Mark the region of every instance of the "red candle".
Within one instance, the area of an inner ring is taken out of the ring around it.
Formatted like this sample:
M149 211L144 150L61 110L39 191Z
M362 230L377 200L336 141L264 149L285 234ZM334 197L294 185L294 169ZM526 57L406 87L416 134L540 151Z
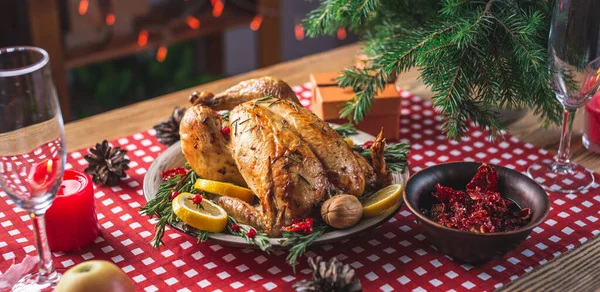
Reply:
M46 213L45 217L47 233L50 249L54 251L66 252L81 249L95 240L99 233L99 226L95 209L93 187L90 177L86 174L82 172L73 170L65 170L63 180L53 203Z

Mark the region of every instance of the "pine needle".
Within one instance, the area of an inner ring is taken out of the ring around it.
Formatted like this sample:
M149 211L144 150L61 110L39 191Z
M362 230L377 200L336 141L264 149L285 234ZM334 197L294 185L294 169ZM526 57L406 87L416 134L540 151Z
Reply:
M407 71L413 68L420 68L420 80L432 90L434 103L444 121L443 130L449 138L457 139L465 135L471 121L488 131L490 137L496 137L504 127L495 113L495 108L530 108L546 125L560 123L562 107L555 97L551 85L551 69L547 44L553 1L486 0L482 1L460 0L323 0L318 8L308 14L303 26L308 36L333 35L339 27L343 26L358 34L364 42L363 52L369 57L367 68L347 68L338 79L339 87L351 87L356 93L340 112L341 117L356 122L365 118L371 107L375 94L386 86L390 77Z

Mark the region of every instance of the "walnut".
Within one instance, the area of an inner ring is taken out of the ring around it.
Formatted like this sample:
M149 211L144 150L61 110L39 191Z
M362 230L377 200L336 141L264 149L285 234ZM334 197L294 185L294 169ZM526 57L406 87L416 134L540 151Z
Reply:
M335 228L341 229L351 227L358 223L362 216L363 208L361 203L354 195L342 194L341 195L337 195L325 201L321 208L321 214L324 221L329 225Z

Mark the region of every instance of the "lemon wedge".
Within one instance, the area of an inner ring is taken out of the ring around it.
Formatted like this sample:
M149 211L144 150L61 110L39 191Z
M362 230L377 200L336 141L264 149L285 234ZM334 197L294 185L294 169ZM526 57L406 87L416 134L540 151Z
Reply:
M221 182L203 179L198 179L194 185L195 189L223 196L233 197L238 198L246 202L251 204L253 201L255 196L250 189L238 186L228 183Z
M228 215L222 208L211 201L207 199L203 199L201 203L202 208L193 203L192 198L196 195L189 193L181 193L173 200L172 205L174 214L184 222L189 225L197 229L212 232L222 232L226 227Z
M351 147L349 148L353 148L354 147L354 143L352 139L348 138L343 138L343 140Z
M386 187L378 191L366 200L363 203L363 217L373 217L383 213L391 207L395 207L402 203L401 193L402 189L402 185L398 184L394 184Z

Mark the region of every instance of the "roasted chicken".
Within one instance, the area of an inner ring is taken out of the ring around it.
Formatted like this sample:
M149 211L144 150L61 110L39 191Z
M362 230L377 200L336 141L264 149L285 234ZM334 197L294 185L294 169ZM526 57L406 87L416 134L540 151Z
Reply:
M240 222L257 228L272 236L278 236L282 227L291 223L291 219L311 217L314 208L331 196L344 193L360 197L366 190L390 183L390 176L386 169L383 154L384 139L380 135L374 144L372 155L376 168L372 167L368 161L353 151L343 138L326 123L300 105L295 94L285 82L271 76L242 82L220 94L194 92L190 100L196 105L187 110L180 126L182 150L193 170L203 178L231 183L249 187L260 200L260 205L256 207L238 199L229 197L220 197L217 202L230 215ZM215 110L230 109L229 122L230 133L226 135L222 132L224 122Z

